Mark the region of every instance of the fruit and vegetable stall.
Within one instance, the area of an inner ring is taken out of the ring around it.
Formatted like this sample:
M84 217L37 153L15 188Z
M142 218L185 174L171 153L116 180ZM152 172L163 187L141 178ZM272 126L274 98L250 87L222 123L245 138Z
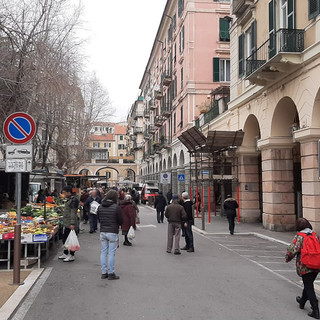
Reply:
M49 255L49 248L59 237L59 233L62 228L62 209L61 205L47 203L45 204L30 204L21 209L21 243L23 247L22 260L25 269L26 267L33 262L37 262L39 268L40 266L41 253L44 253L47 259ZM14 234L14 227L16 223L16 212L12 210L8 212L0 214L0 262L7 262L7 269L10 269L12 255Z

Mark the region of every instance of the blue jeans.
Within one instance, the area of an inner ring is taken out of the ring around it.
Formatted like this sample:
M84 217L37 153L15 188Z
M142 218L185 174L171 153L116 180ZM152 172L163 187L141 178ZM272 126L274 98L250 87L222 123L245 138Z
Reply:
M114 273L115 255L118 245L118 234L112 233L102 232L100 233L101 249L101 254L100 258L101 266L101 270L102 274L110 274ZM107 265L107 255L108 257L108 268Z
M89 218L90 228L90 232L93 232L97 230L97 223L98 221L97 216L98 215L94 214L89 213Z

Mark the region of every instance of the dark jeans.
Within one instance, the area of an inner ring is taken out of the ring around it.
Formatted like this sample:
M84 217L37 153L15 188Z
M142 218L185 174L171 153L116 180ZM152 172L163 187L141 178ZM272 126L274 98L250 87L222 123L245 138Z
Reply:
M65 244L66 241L70 232L71 232L71 229L69 228L64 228L62 239L63 244ZM67 256L69 254L69 250L65 249L64 252ZM75 252L74 251L70 251L70 255L74 256Z
M317 301L317 299L314 288L314 282L317 277L318 273L319 272L311 272L313 273L308 273L304 275L302 275L302 279L303 281L304 287L302 295L302 300L305 301L309 300L311 304L312 303L316 303Z
M89 213L89 218L90 228L90 232L93 232L97 230L97 221L98 223L97 215Z
M193 232L192 230L193 220L190 220L186 223L188 223L188 226L186 227L184 227L185 233L185 239L187 249L194 248Z
M235 217L227 217L229 224L229 228L230 234L233 234L234 233L235 225Z
M157 208L157 220L160 224L160 220L162 223L164 220L164 210L158 210Z

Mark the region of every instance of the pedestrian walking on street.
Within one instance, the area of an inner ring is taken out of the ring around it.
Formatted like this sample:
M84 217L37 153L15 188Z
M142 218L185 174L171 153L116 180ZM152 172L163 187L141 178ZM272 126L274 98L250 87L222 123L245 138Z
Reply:
M62 239L64 245L71 230L77 230L78 220L77 212L79 207L79 201L77 196L72 195L72 186L65 186L62 191L62 195L67 201L64 208L63 215L63 227L64 227ZM63 254L58 257L65 262L71 262L75 260L75 252L65 249Z
M172 252L173 242L173 237L175 240L174 254L178 255L181 254L180 249L180 241L181 225L182 221L187 221L187 215L183 207L183 206L178 203L179 199L177 195L172 196L172 203L166 207L165 215L168 220L168 230L167 249L167 253L171 253Z
M194 240L193 236L192 227L194 224L194 205L192 201L190 200L189 195L187 192L182 192L182 197L184 200L183 206L185 211L187 215L187 222L184 222L184 226L183 227L185 231L185 239L186 245L180 250L185 250L188 252L194 252Z
M231 235L235 234L234 233L235 225L235 219L237 215L236 212L237 207L238 209L238 204L236 200L230 195L228 195L226 200L224 202L224 208L229 224L229 230Z
M157 219L158 223L163 223L164 221L164 212L167 205L167 202L164 196L163 195L162 191L160 191L158 197L157 195L155 201L154 206L156 209L157 215Z
M123 222L121 227L122 231L122 235L123 235L125 239L123 245L126 246L132 246L132 244L128 239L128 232L131 226L136 230L136 209L134 206L130 195L125 195L125 200L121 202L120 206L122 211L122 214Z
M300 296L296 297L296 301L299 303L300 309L304 309L305 303L309 300L313 311L308 314L311 318L320 319L319 314L319 307L317 297L315 293L314 284L320 269L313 269L309 267L303 263L304 258L303 254L303 250L308 251L306 247L307 242L314 241L314 248L320 248L320 237L312 231L312 226L308 220L304 218L299 218L296 222L296 229L297 233L292 242L289 246L287 250L286 258L286 262L291 261L296 255L296 265L297 273L302 279L304 287L301 298ZM318 252L318 255L314 255L314 259L318 259L314 263L319 266L320 262L319 256L320 252ZM306 241L307 237L309 239Z
M108 280L116 280L121 278L115 274L115 254L119 244L119 239L118 235L119 231L119 227L123 224L122 212L120 206L116 203L118 203L118 193L114 190L110 190L106 195L101 205L98 209L97 212L98 219L100 223L100 230L101 252L100 258L101 264L102 279L108 278Z
M167 203L170 204L172 199L172 194L173 196L171 188L167 193L166 198L167 196Z
M88 213L89 220L90 226L90 232L91 234L97 231L98 225L97 227L98 222L97 215L97 210L99 206L101 203L101 199L98 195L98 191L95 189L91 191L91 193L90 197L86 200L85 205L85 209Z

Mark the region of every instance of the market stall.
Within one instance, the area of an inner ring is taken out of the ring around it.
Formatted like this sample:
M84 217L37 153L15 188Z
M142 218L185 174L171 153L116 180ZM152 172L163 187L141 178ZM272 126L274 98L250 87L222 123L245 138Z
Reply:
M22 255L21 255L24 268L27 268L28 265L37 261L39 268L42 252L48 259L50 244L58 240L59 238L59 233L62 227L62 210L60 205L51 204L45 203L47 204L29 204L21 210L22 218L21 216L22 228L21 240L22 248ZM11 210L11 211L0 215L0 262L7 262L7 269L10 269L12 257L14 234L14 227L16 223L16 212Z

